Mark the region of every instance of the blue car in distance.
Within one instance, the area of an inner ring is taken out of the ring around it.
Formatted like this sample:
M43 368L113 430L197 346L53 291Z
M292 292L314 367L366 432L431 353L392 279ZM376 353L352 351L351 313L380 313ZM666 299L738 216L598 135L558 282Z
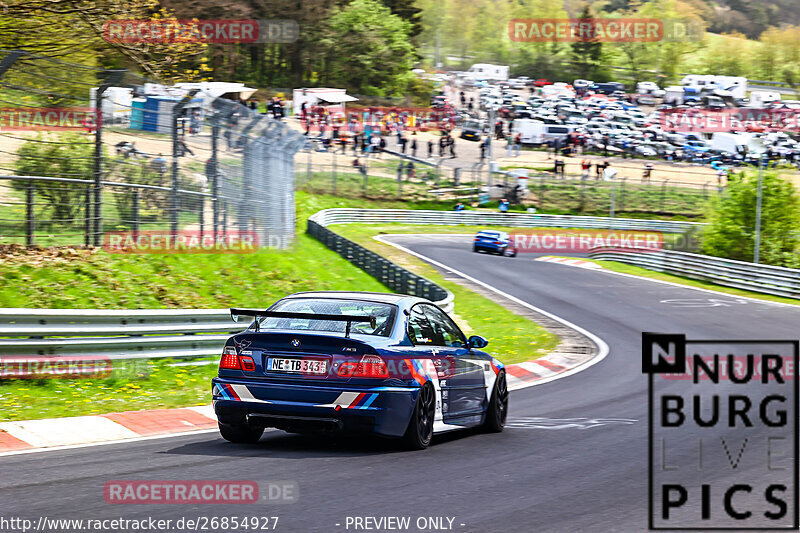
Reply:
M473 243L473 252L485 252L514 257L517 255L517 251L508 233L494 230L481 230L475 235Z
M481 336L466 337L454 321L440 308L426 299L412 296L363 292L326 291L297 293L286 297L264 310L230 309L234 321L243 316L250 324L246 330L229 338L224 347L217 378L212 379L213 404L222 438L235 443L256 443L267 426L298 433L319 432L348 432L402 438L410 449L425 449L435 433L478 426L492 432L503 431L508 409L508 389L503 363L481 350L489 342Z

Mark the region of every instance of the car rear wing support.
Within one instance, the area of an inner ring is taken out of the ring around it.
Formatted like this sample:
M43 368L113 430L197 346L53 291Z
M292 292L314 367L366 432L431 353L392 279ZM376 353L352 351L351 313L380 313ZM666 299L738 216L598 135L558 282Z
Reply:
M254 322L255 326L255 331L259 331L259 323L257 318L264 318L269 317L276 318L337 321L346 322L346 338L350 337L351 324L354 322L368 322L374 329L377 325L376 316L356 315L345 315L327 314L307 313L285 312L264 310L231 308L230 311L232 320L237 323L240 316L248 316L256 318Z

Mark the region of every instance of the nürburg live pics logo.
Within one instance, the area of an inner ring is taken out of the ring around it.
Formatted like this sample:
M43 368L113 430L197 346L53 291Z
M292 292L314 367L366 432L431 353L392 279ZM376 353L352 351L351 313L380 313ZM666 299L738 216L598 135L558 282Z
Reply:
M643 333L643 372L648 375L649 413L649 529L654 530L750 531L769 530L797 530L800 523L798 519L798 341L688 340L681 334Z

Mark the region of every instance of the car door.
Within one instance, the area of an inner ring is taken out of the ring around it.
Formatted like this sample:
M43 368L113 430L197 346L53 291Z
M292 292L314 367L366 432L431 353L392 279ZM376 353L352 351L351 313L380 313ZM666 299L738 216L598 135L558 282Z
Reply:
M433 332L433 338L442 356L443 370L440 374L440 384L442 392L442 404L443 418L446 423L469 425L480 421L480 416L483 411L486 395L483 362L477 358L472 358L470 350L466 346L466 339L460 329L444 312L434 305L421 304Z

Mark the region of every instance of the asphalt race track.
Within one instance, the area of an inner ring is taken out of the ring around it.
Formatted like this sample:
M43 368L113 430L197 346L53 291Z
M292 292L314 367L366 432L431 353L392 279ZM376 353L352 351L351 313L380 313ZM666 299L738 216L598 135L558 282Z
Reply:
M455 433L435 438L434 445L424 452L408 453L385 441L329 440L268 432L257 445L228 445L216 433L0 457L0 514L6 517L49 518L146 518L280 516L276 531L307 532L357 531L345 525L348 516L411 516L412 526L418 517L454 517L451 530L468 532L613 531L647 531L647 378L641 372L641 332L646 331L685 333L690 339L797 339L800 310L767 303L761 303L597 271L532 260L531 255L509 258L473 253L465 237L396 236L390 240L454 268L584 328L603 339L611 349L605 360L572 376L512 393L509 426L503 434ZM103 487L108 480L217 480L294 481L300 486L298 503L237 505L111 505L104 502Z

